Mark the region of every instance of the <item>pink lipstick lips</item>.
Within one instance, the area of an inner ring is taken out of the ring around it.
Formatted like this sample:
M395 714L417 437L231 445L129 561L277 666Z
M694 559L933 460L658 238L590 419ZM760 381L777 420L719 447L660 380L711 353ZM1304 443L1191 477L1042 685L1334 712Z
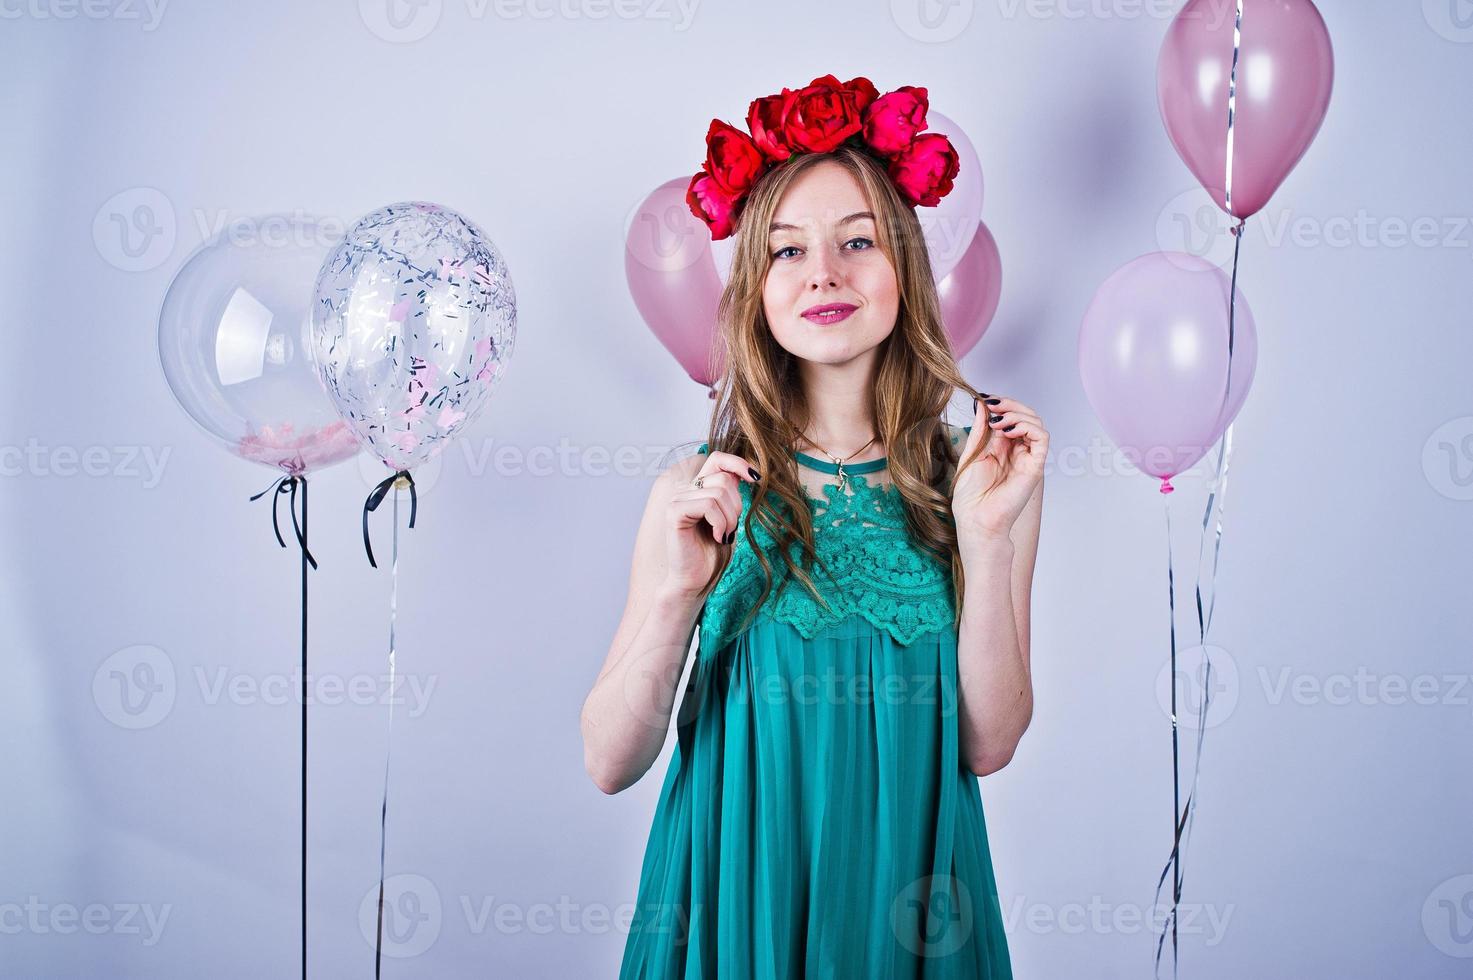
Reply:
M847 318L857 307L851 304L843 303L831 303L811 307L800 314L806 319L817 324L829 324L838 322Z

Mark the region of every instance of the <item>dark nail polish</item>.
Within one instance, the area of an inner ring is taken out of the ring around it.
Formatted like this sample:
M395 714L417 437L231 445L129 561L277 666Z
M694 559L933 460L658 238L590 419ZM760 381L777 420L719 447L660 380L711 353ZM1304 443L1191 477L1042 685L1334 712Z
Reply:
M984 398L992 397L987 393L983 392L979 392L980 397Z
M754 481L760 480L760 476L757 471L753 468L749 467L749 473L751 477Z
M994 423L1000 421L1003 416L1001 415L989 415L989 421Z
M976 398L974 398L973 403L973 407L974 415L976 415L978 402Z
M730 543L734 541L736 532L733 530L728 532L724 539L725 543Z
M991 405L995 405L1000 403L1000 398L990 398L986 400L985 404Z
M1016 423L1003 428L1001 431L1008 432L1012 431L1016 427Z

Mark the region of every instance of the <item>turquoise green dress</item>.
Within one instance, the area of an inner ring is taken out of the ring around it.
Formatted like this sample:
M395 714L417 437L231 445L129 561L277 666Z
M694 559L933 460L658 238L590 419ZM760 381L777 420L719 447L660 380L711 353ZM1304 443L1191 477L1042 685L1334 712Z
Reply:
M814 516L815 546L833 574L832 581L816 566L811 578L832 608L821 607L771 550L775 589L746 630L736 630L762 590L763 574L742 530L728 565L701 612L696 660L677 722L677 741L653 818L620 979L727 978L734 980L1012 978L977 779L960 758L957 689L957 633L950 568L910 544L897 489L865 478L887 466L884 459L844 466L850 489L823 483L823 500L807 497ZM801 466L836 475L834 464L795 452ZM755 520L751 526L761 548L774 549L776 541ZM740 482L745 518L751 501L751 484Z

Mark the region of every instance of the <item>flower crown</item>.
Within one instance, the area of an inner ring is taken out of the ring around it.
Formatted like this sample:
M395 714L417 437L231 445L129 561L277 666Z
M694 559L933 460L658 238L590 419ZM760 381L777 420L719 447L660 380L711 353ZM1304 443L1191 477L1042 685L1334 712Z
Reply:
M714 242L731 236L747 195L760 176L797 154L830 152L845 144L863 149L887 164L888 174L903 199L913 206L934 206L951 191L960 167L957 152L945 134L925 133L929 98L925 87L903 86L882 96L867 78L857 77L843 84L831 74L817 78L804 88L759 98L750 104L746 120L750 134L713 118L706 137L707 156L702 169L691 178L686 197L690 210L708 226Z

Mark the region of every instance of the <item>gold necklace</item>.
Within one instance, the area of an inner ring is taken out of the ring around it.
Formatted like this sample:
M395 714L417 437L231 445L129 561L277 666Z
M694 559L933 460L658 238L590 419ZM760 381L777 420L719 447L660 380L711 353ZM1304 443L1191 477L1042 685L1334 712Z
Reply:
M844 462L861 452L877 439L877 435L873 437L858 449L841 458L832 454L812 440L800 433L800 436L831 459L836 468L839 479L838 487L840 492L844 492L847 486L848 476L843 467Z

